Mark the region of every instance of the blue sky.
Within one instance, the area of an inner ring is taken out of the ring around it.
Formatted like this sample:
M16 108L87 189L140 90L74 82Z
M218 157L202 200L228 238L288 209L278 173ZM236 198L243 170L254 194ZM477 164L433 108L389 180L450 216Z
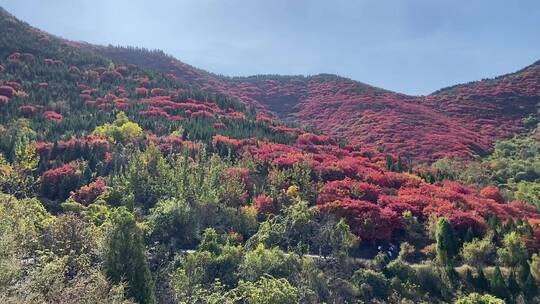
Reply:
M0 0L0 5L21 19L35 26L65 38L101 44L130 45L162 50L189 64L217 73L233 76L260 74L301 74L334 73L377 86L409 94L426 94L446 86L495 76L517 70L540 59L540 0L509 0L350 0L314 1L300 0L175 0Z

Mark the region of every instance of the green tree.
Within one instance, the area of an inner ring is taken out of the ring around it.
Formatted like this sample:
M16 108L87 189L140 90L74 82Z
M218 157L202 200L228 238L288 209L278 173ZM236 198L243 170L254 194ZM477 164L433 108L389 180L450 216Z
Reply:
M531 273L529 273L521 288L526 299L530 300L531 299L537 295L538 295L538 287Z
M143 130L137 123L130 121L124 112L119 112L116 117L116 120L111 124L106 124L99 126L94 130L93 134L104 137L115 143L124 143L131 142L137 140L141 138L143 134Z
M34 199L29 199L19 200L12 196L0 193L0 290L7 290L9 286L12 286L15 279L21 276L24 270L21 260L25 257L30 257L35 255L36 251L40 249L40 241L43 231L53 222L54 218L49 214L38 200Z
M376 272L372 270L366 269L359 269L353 274L352 281L361 291L365 300L372 300L373 298L384 299L388 298L389 292L389 286L390 282L382 273Z
M538 253L534 253L531 259L530 270L530 271L532 275L537 282L540 282L540 254Z
M485 275L485 274L482 268L481 268L477 270L476 285L477 289L480 291L488 291L489 289L489 282Z
M19 198L30 197L34 196L39 184L39 179L34 174L38 167L38 164L40 159L36 152L35 144L22 139L16 146L15 151L15 155L13 163L9 164L5 159L1 153L0 156L0 191L13 195Z
M324 222L319 229L316 238L317 247L319 248L319 255L325 255L331 254L335 256L346 256L350 250L358 244L359 240L351 231L349 225L342 219L336 222L336 220L332 217Z
M487 237L481 240L477 239L473 239L471 242L464 243L461 251L461 255L463 258L464 262L471 266L478 268L482 268L488 263L492 262L495 256L495 246L493 245L491 237Z
M498 249L497 253L498 259L500 263L509 267L513 270L524 260L527 260L528 255L524 244L521 238L517 232L513 231L505 235L503 240L503 244L502 248Z
M460 297L455 303L456 304L505 304L505 301L494 296L489 294L485 294L483 295L476 293L472 293L465 296Z
M182 258L182 265L177 269L174 281L175 288L177 294L190 298L196 297L198 286L209 288L216 280L222 283L226 286L231 287L237 285L237 270L243 255L243 247L231 245L222 236L218 235L213 228L206 229L199 247L198 251L188 254Z
M516 295L520 292L520 287L517 281L516 277L515 272L511 272L508 278L507 282L508 290L511 294L515 296Z
M495 295L503 299L509 299L510 297L506 283L504 278L499 267L497 266L491 278L490 283L490 291Z
M251 281L256 281L263 276L267 274L277 278L290 278L294 277L298 274L300 267L299 261L294 254L286 254L278 248L267 249L260 243L255 250L246 253L243 260L238 269L240 279Z
M137 153L128 164L124 174L125 179L130 193L133 193L133 197L138 204L148 209L154 207L159 200L175 194L175 187L173 183L173 169L161 152L158 147L152 145L143 152Z
M138 227L134 217L126 208L121 207L113 212L111 219L111 226L106 238L105 253L105 271L110 280L116 284L124 280L128 283L128 295L132 297L140 303L155 303L153 282L145 254L145 250L141 231Z
M255 282L245 281L240 282L237 290L242 296L245 303L250 304L294 304L299 303L300 297L300 291L283 278L276 278L266 275Z
M454 234L453 230L451 226L446 218L440 218L437 223L435 236L436 242L436 253L437 259L440 264L445 265L449 264L452 260L454 256L456 249L456 243Z
M162 244L169 244L174 248L180 248L183 246L189 246L194 244L199 234L199 224L195 210L187 203L181 199L172 198L159 201L151 211L148 221L150 229L150 235L153 240Z

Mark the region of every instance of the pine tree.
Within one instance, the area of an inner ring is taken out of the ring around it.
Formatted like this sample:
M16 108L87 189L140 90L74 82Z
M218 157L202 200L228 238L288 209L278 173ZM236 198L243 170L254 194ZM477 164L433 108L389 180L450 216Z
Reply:
M516 224L512 218L511 218L504 224L504 228L505 232L509 233L515 231L516 229Z
M469 242L473 240L475 235L474 234L472 227L469 227L467 230L463 240L465 242Z
M437 222L436 233L436 251L437 259L441 265L448 265L451 261L455 253L456 248L456 244L453 230L446 218L442 218Z
M522 259L520 262L520 266L519 264L517 272L517 277L519 284L524 285L530 273L530 266L527 260L526 259Z
M465 273L465 277L464 279L467 290L472 291L476 289L476 281L470 268L467 268L466 272Z
M512 271L508 278L507 283L508 289L513 296L517 295L520 291L520 287L516 279L515 273L513 272Z
M530 299L537 295L538 293L538 288L534 279L530 271L523 285L522 286L522 290L524 295L526 299Z
M105 265L105 271L110 280L115 283L125 280L128 285L128 295L140 303L146 304L155 303L155 299L151 275L144 251L145 250L141 231L137 226L134 216L123 206L112 213L112 226L107 236L106 242Z
M478 274L476 278L476 287L478 290L479 291L484 292L489 290L489 282L485 276L483 269L480 268L477 270Z
M509 299L510 297L508 290L508 288L505 283L505 280L503 276L499 267L500 266L497 266L491 278L490 283L490 289L491 293L500 298L505 299Z

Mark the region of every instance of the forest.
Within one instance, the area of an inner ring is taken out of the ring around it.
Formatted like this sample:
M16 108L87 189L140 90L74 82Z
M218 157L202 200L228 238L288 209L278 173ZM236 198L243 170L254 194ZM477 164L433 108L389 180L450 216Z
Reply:
M65 40L36 29L0 8L0 302L5 303L373 303L540 303L540 130L534 97L540 85L536 79L537 65L499 79L455 87L420 98L369 87L329 74L310 78L269 76L233 79L195 70L188 77L173 70L164 73L173 59L163 53L133 48L100 47ZM474 103L477 95L487 104L486 96L492 96L492 121L459 114ZM343 116L313 111L298 105L321 104ZM287 111L298 111L303 119L296 120L275 111L282 103ZM363 117L361 126L349 118L351 111ZM424 128L432 131L425 142L417 138ZM426 117L425 125L417 126L411 117ZM505 111L513 100L522 111ZM341 131L331 126L341 120L347 122ZM446 113L432 111L433 107L442 107ZM335 117L329 126L323 117ZM359 128L347 129L348 122ZM504 128L493 127L507 121ZM443 128L449 134L437 135Z

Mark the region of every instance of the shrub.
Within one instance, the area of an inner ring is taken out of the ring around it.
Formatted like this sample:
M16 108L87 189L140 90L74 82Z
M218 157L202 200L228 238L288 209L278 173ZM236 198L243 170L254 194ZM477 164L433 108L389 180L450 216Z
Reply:
M467 295L459 297L455 303L458 304L505 304L505 301L494 296L489 294L485 294L483 295L476 293L472 293Z
M487 264L493 262L495 257L495 247L492 242L491 238L488 237L480 240L476 238L470 242L464 243L461 251L461 255L465 263L474 267L479 268L483 268Z
M104 266L106 275L112 282L117 283L125 280L128 285L128 295L132 297L141 304L148 304L155 303L154 289L152 277L146 260L144 242L142 235L133 215L126 209L122 207L112 213L111 226L106 238L105 247L105 256Z

